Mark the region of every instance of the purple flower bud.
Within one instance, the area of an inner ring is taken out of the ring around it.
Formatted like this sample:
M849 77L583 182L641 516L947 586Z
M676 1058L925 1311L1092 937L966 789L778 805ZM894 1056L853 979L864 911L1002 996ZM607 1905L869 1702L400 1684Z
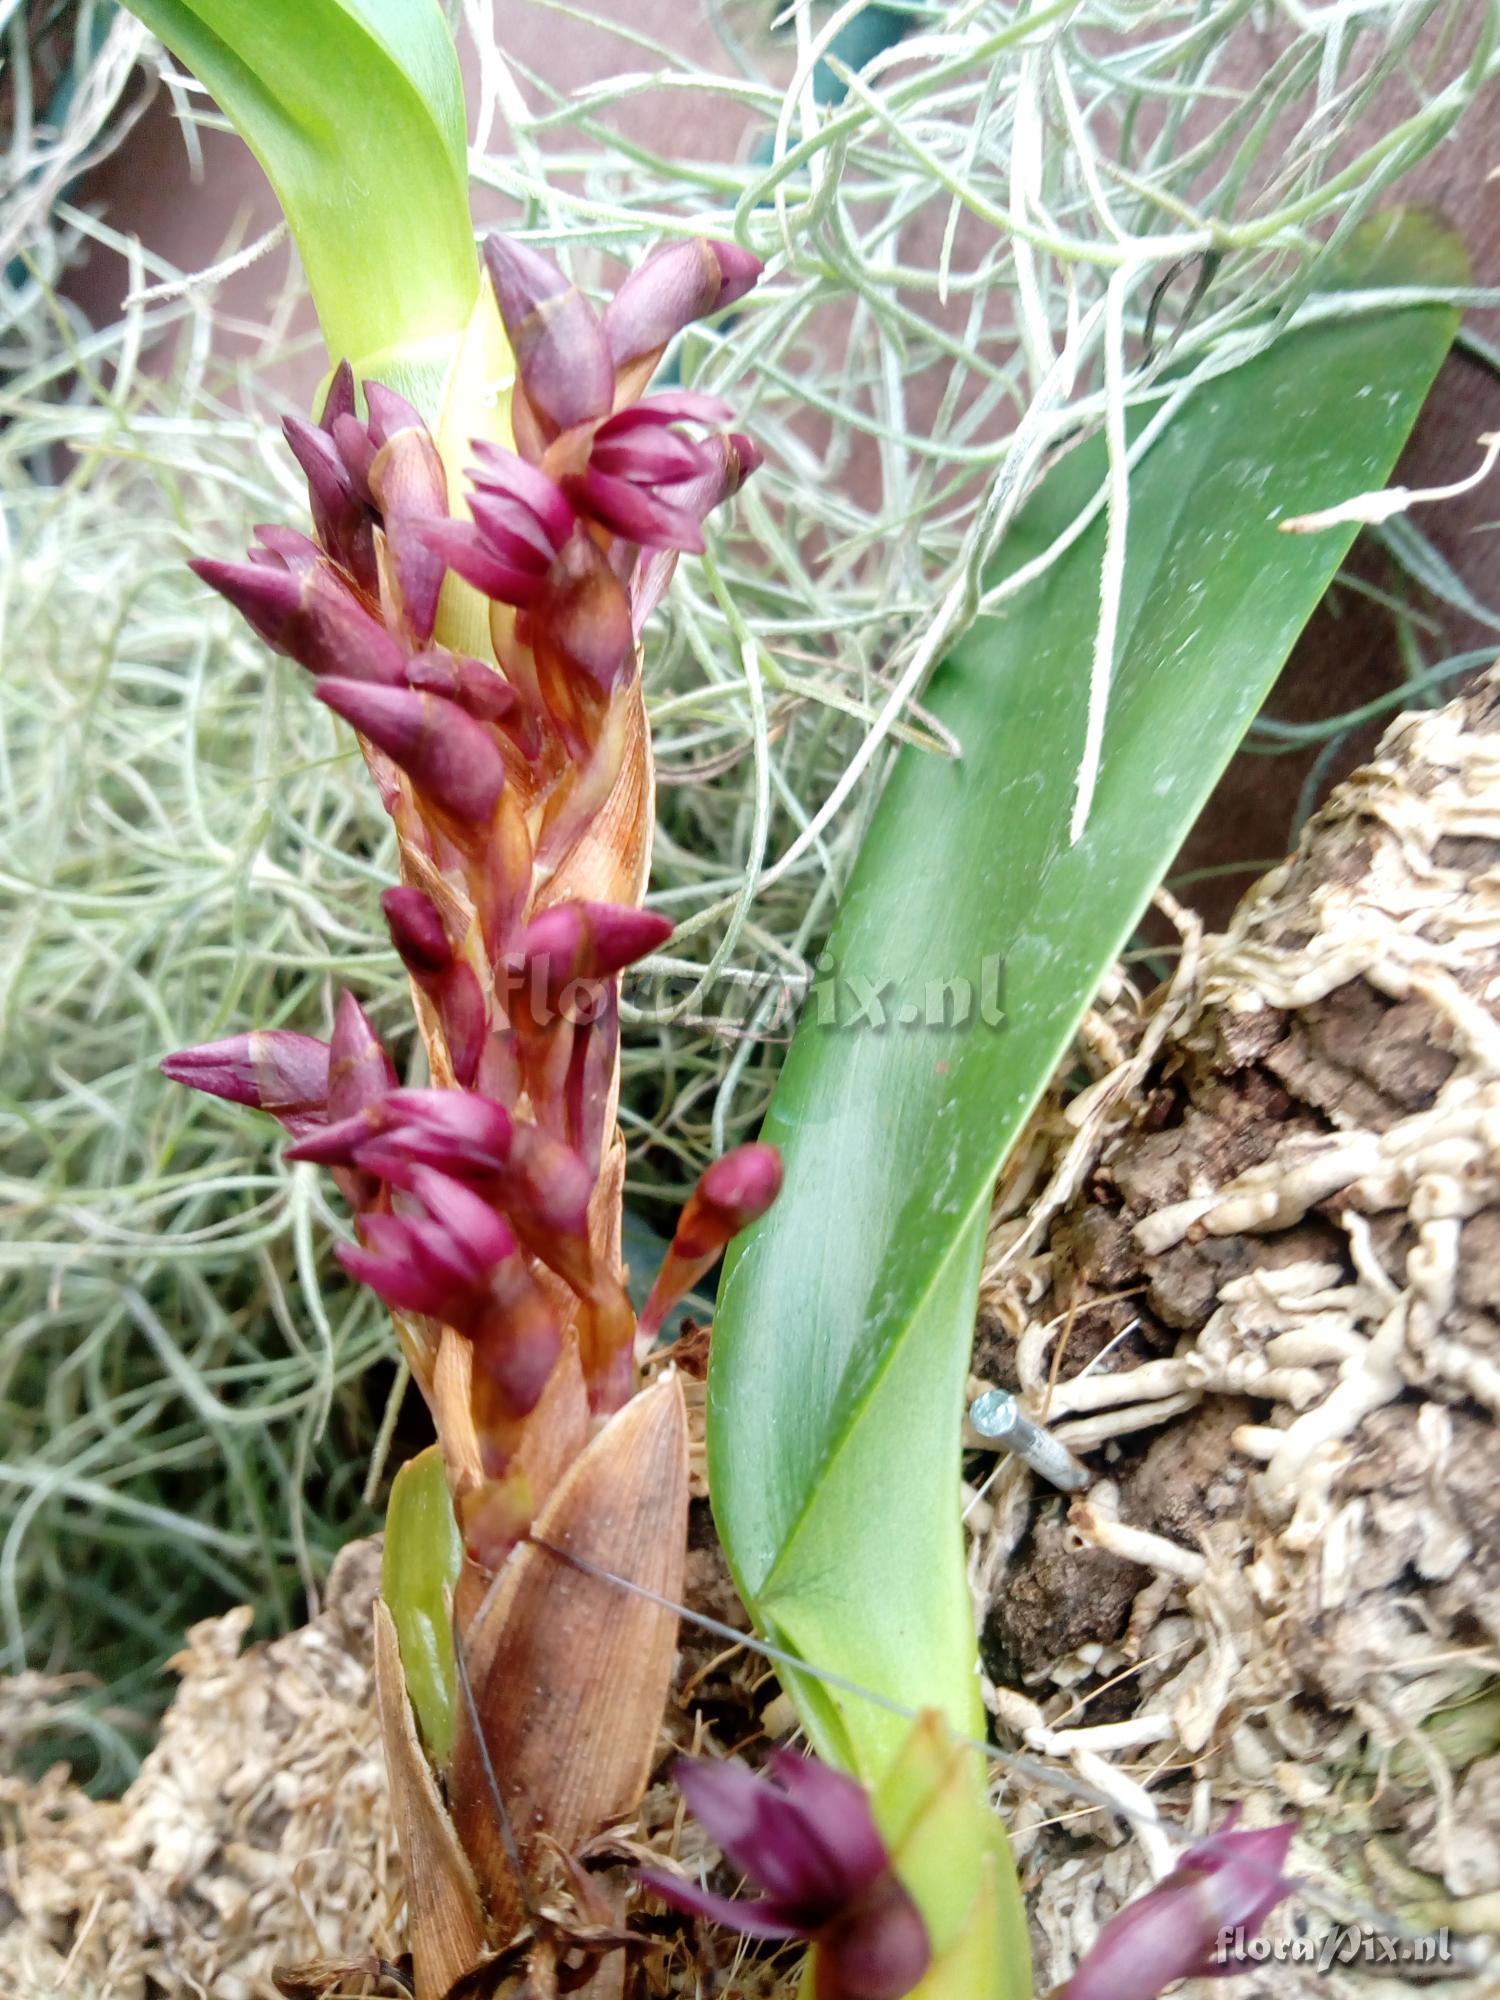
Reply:
M610 419L596 434L590 455L590 469L640 485L657 486L699 477L713 469L714 460L708 451L663 423L634 424L617 430Z
M529 563L522 565L497 554L477 523L444 519L433 519L411 523L410 533L419 537L436 558L488 598L517 607L528 607L538 595L545 577Z
M469 474L476 489L488 496L512 498L535 519L545 539L545 545L553 554L568 538L574 525L574 516L559 486L551 477L516 454L482 439L473 441L476 461Z
M337 416L331 427L331 435L339 458L345 469L354 492L365 506L374 507L375 502L370 483L370 475L378 447L367 424L363 423L352 412Z
M456 703L477 720L504 725L515 722L520 708L519 697L499 672L481 661L440 648L431 648L406 662L405 675L408 687L442 696Z
M438 984L435 995L456 1081L460 1088L469 1089L475 1081L489 1035L489 1010L477 975L467 961L457 960Z
M341 415L353 415L356 407L355 380L351 363L347 358L340 361L331 378L319 420L321 427L327 432L332 432L336 419Z
M420 423L394 431L379 448L369 470L369 484L383 519L391 570L404 627L418 643L425 643L432 635L446 563L419 530L424 521L447 513L447 481L436 443ZM380 385L367 385L367 395L373 399Z
M614 366L620 371L649 360L652 365L670 340L692 321L737 302L754 286L764 268L760 260L733 244L693 238L659 247L626 279L605 312L604 325Z
M513 567L534 573L539 579L550 565L561 544L554 544L536 516L515 499L476 491L470 504L472 518L491 551Z
M360 520L362 504L332 434L291 414L282 419L282 429L288 445L308 481L312 511L320 540L328 549Z
M671 1309L707 1271L733 1237L767 1212L776 1200L783 1182L783 1163L777 1147L755 1142L731 1150L707 1168L680 1214L674 1237L638 1323L637 1355L644 1355L654 1341Z
M410 1159L465 1177L482 1178L500 1172L512 1154L513 1122L503 1104L477 1093L428 1087L398 1089L385 1101L391 1138L403 1148Z
M316 685L317 696L389 756L436 807L464 826L486 827L492 819L504 785L504 763L490 731L454 704L434 695L346 679L322 679Z
M265 562L237 564L199 558L190 564L195 574L226 598L271 648L293 658L316 675L396 687L404 679L405 657L400 647L324 561L295 569L274 567Z
M533 611L533 649L539 659L564 677L580 675L601 695L608 696L625 677L634 653L629 601L622 584L594 540L580 532L569 540L548 574Z
M565 988L574 981L606 979L661 946L673 931L672 922L660 914L630 906L570 900L550 907L528 925L507 955L530 976L534 967L541 970L547 1003L555 1009Z
M520 385L533 413L555 433L608 414L614 395L614 369L604 327L591 303L547 256L499 233L485 242L484 255L504 325L516 357Z
M287 1148L285 1157L293 1161L333 1167L353 1167L358 1150L384 1129L387 1117L382 1101L333 1124L323 1124L317 1129L298 1136L295 1144Z
M385 891L380 900L395 948L408 972L420 980L432 978L447 971L453 962L453 952L442 917L432 900L421 888L400 885Z
M664 548L690 553L702 553L704 542L697 518L645 488L591 467L585 473L568 477L564 488L578 509L624 539L649 548Z
M428 435L427 427L421 415L411 403L389 387L377 381L367 381L365 387L370 436L377 448L384 446L399 432L405 430L414 431L424 436Z
M209 1095L281 1116L322 1112L327 1101L330 1060L328 1043L290 1030L253 1031L213 1043L191 1047L163 1057L158 1067L169 1079Z
M330 1121L340 1122L374 1105L397 1087L395 1069L366 1012L347 989L340 996L330 1043L327 1104Z
M335 1256L348 1274L372 1290L395 1311L437 1316L444 1304L442 1288L418 1264L410 1248L409 1232L399 1222L397 1229L382 1229L380 1236L385 1250L377 1251L343 1243L336 1245ZM399 1219L380 1218L388 1223Z
M738 432L713 437L704 447L712 461L712 469L698 478L660 489L660 498L700 521L735 492L762 462L762 452L749 438ZM639 631L664 594L676 563L676 552L658 551L644 555L631 582L631 610L634 630Z
M323 561L322 551L311 538L294 529L274 524L259 524L253 530L255 541L260 547L252 546L249 555L251 561L265 563L301 576L317 568Z
M733 406L722 398L700 391L672 389L655 392L612 414L598 429L595 436L616 438L637 429L686 421L696 422L717 430L731 422L735 414Z
M679 1760L674 1772L685 1800L732 1866L766 1893L750 1902L719 1896L662 1869L641 1870L642 1883L670 1906L759 1938L806 1938L819 1944L819 2000L899 2000L921 1982L931 1962L930 1944L922 1917L894 1871L873 1819L867 1794L857 1782L811 1760L781 1751L772 1758L769 1776L756 1776L740 1761Z
M1289 1821L1268 1828L1233 1831L1233 1816L1219 1832L1187 1851L1171 1874L1124 1907L1109 1921L1055 2000L1151 2000L1175 1980L1210 1974L1220 1932L1239 1928L1255 1935L1273 1908L1297 1886L1283 1871L1295 1828Z
M584 1161L570 1146L533 1124L521 1122L514 1126L510 1158L503 1184L507 1213L521 1238L565 1277L577 1271L576 1259L571 1252L560 1262L553 1257L558 1238L586 1246L589 1207L595 1182Z
M408 1184L410 1190L422 1203L431 1218L463 1246L476 1272L481 1274L517 1253L517 1241L506 1222L483 1197L454 1177L419 1163L412 1167Z

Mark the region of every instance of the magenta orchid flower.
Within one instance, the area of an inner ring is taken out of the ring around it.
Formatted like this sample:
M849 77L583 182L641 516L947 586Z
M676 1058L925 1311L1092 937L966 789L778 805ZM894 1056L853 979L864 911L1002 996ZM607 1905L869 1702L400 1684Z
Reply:
M1283 1871L1295 1827L1289 1822L1262 1829L1235 1830L1234 1814L1218 1832L1186 1851L1172 1873L1121 1909L1108 1923L1054 2000L1151 2000L1177 1980L1231 1971L1235 1968L1215 1963L1215 1955L1222 1932L1240 1930L1253 1937L1271 1912L1298 1884Z
M782 1750L773 1755L767 1775L756 1774L740 1760L679 1759L674 1773L686 1803L732 1866L764 1892L756 1899L724 1897L663 1869L642 1869L642 1883L671 1907L759 1939L807 1940L817 1946L815 2000L900 2000L921 1982L932 1958L922 1914L898 1878L875 1823L868 1796L860 1783L810 1758Z

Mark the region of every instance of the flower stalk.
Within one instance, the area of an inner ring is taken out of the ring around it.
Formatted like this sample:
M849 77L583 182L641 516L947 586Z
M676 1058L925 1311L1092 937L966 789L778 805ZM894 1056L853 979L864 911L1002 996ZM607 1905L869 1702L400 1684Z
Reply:
M289 1158L332 1169L356 1228L338 1260L385 1302L438 1431L443 1496L426 1467L391 1516L384 1676L399 1659L416 1717L384 1687L382 1708L408 1859L459 1852L474 1882L411 1906L418 1981L451 1973L456 1937L507 1949L557 1887L558 1860L638 1801L651 1765L671 1666L675 1621L660 1601L680 1596L687 1499L685 1405L670 1369L636 1396L663 1312L776 1196L781 1168L774 1148L747 1145L711 1165L688 1204L640 1327L629 1303L621 1251L624 1148L618 1129L620 975L670 936L669 922L642 908L652 820L652 762L639 677L641 631L680 554L702 548L702 522L753 471L759 456L715 398L640 394L664 346L694 317L744 296L760 266L734 245L676 244L645 261L604 315L537 249L492 237L484 261L517 363L516 446L477 440L463 512L450 512L448 469L415 406L341 362L316 423L288 420L286 440L307 478L313 535L264 526L245 562L193 565L267 644L311 673L317 698L350 725L397 834L401 874L381 909L409 982L431 1081L403 1086L362 1006L344 993L328 1041L277 1031L179 1052L162 1064L174 1080L275 1115L292 1136ZM654 1595L592 1602L580 1578L561 1605L555 1564L570 1556ZM454 576L484 604L484 655L454 647L445 609ZM431 1776L413 1775L414 1740L423 1742ZM434 1827L434 1797L454 1831Z

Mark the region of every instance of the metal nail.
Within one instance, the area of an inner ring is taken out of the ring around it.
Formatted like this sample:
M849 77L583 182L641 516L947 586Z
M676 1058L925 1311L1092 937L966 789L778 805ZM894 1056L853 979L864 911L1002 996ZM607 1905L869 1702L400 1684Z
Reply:
M969 1407L969 1423L982 1439L1019 1456L1034 1472L1063 1491L1079 1491L1090 1483L1091 1475L1065 1444L1025 1414L1012 1392L996 1389L983 1391Z

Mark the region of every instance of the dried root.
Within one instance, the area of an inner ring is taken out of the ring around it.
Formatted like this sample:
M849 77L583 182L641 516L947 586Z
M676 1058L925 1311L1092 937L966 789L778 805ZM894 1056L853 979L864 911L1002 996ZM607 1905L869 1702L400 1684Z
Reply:
M1500 1962L1500 1694L1500 771L1500 674L1443 710L1404 717L1309 826L1297 853L1246 896L1226 936L1201 941L1187 919L1178 977L1145 1004L1124 988L1089 1024L1090 1087L1045 1103L998 1192L987 1260L973 1385L1014 1388L1091 1465L1096 1483L1070 1504L1007 1462L988 1491L972 1559L992 1708L1002 1731L1073 1766L1138 1818L1128 1841L1097 1812L1054 1827L1055 1800L1010 1798L1031 1854L1042 1955L1060 1978L1107 1914L1166 1859L1160 1822L1241 1799L1250 1822L1298 1812L1307 1930L1363 1920L1394 1936L1449 1928L1451 1958L1430 1970L1479 1980ZM1324 1972L1273 1962L1260 1977L1269 1991L1377 1988L1378 1962Z
M5 1873L0 1879L0 1990L18 2000L189 2000L275 2000L272 1966L346 1952L350 1939L367 1939L372 1955L394 1959L402 1947L394 1929L404 1895L372 1689L369 1615L379 1576L379 1544L364 1542L345 1550L331 1575L326 1608L310 1625L284 1639L241 1653L251 1614L242 1608L194 1627L174 1666L183 1679L156 1746L122 1800L92 1801L56 1769L37 1785L0 1778L0 1822L5 1834Z

